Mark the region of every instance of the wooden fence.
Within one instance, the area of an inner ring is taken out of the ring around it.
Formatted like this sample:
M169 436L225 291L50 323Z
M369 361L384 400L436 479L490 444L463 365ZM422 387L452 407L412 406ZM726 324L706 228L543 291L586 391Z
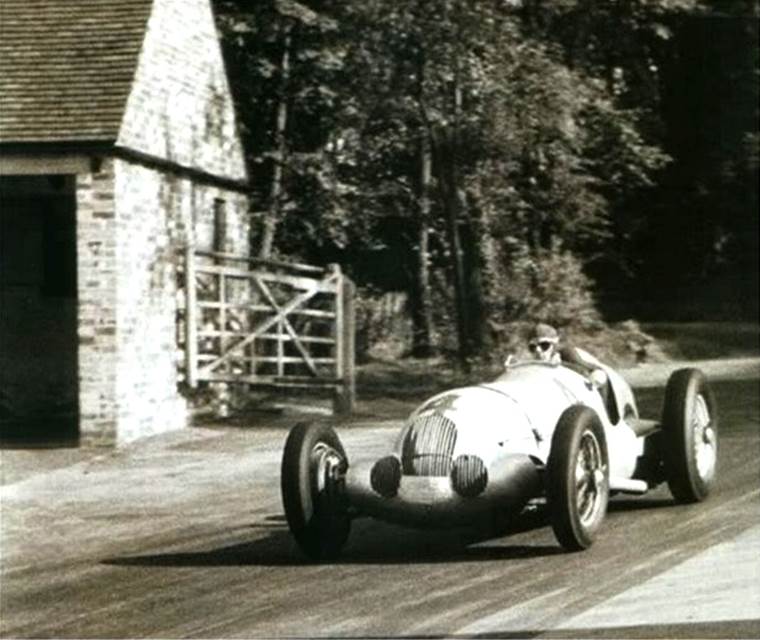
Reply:
M337 265L324 269L312 266L250 259L223 253L199 251L189 247L184 254L185 286L184 340L186 381L191 388L202 382L244 383L260 387L293 388L333 391L335 413L352 412L355 396L354 339L354 286Z

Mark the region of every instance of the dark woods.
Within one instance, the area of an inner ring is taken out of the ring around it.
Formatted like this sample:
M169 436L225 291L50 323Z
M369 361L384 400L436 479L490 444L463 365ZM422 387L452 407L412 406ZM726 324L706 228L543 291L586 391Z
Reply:
M341 262L360 287L368 304L386 291L405 292L412 325L410 353L423 356L452 343L463 360L488 348L489 336L511 322L539 318L567 326L594 328L603 321L632 317L647 319L758 318L758 4L752 0L483 0L368 0L350 3L328 0L215 0L215 6L251 173L257 254L321 263Z

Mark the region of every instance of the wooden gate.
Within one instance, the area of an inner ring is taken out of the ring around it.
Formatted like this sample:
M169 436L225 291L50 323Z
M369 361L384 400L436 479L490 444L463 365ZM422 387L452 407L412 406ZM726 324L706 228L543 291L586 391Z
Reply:
M327 269L311 266L249 259L223 253L199 251L188 248L185 254L185 288L184 338L186 381L191 388L202 382L246 383L257 386L284 388L328 389L333 392L335 412L343 414L352 411L355 397L353 285L336 264Z

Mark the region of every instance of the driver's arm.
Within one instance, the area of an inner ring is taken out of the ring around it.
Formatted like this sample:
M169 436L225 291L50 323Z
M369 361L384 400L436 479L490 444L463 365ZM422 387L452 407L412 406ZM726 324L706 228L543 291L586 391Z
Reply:
M592 368L594 364L582 357L581 352L576 348L570 345L561 345L558 351L559 354L563 363L574 365L584 368Z

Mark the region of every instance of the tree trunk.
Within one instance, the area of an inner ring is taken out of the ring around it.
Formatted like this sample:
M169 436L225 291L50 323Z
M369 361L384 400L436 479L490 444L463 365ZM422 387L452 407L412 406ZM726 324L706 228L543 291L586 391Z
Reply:
M432 335L433 322L432 317L432 295L429 270L430 264L429 249L430 231L429 227L430 215L430 196L432 161L432 154L430 140L424 133L420 146L420 166L418 200L419 211L418 242L418 250L416 254L416 268L413 277L411 308L412 322L412 357L428 357L433 354Z
M467 292L463 253L459 227L460 214L462 203L454 154L456 147L453 133L449 130L435 130L434 148L438 177L438 183L443 207L445 212L447 232L454 281L458 345L458 356L460 365L464 371L469 371L469 358L474 355L471 338L472 334L467 301Z
M480 224L474 222L471 209L467 226L460 232L464 261L464 269L466 281L466 302L468 313L469 344L473 354L481 353L485 346L485 316L483 272L484 253L484 235Z
M271 257L276 232L281 216L283 186L283 167L287 150L285 134L288 116L288 98L287 91L290 74L290 61L292 41L291 28L287 26L285 32L280 68L281 79L279 100L277 110L275 137L275 154L267 217L264 222L264 226L259 254L260 258L267 259Z
M422 114L429 131L438 188L445 217L447 233L454 283L459 365L464 372L470 371L470 358L474 355L476 342L473 338L478 324L473 324L469 306L472 300L467 285L468 278L460 231L461 214L467 210L460 177L457 156L460 140L460 122L463 105L463 96L460 83L460 51L455 50L452 65L454 72L452 103L453 122L448 125L434 125L427 116L421 88L419 97L422 103ZM444 3L444 18L448 19L449 4ZM461 11L461 6L455 2L454 9L458 17ZM461 20L456 19L455 24L461 25Z

